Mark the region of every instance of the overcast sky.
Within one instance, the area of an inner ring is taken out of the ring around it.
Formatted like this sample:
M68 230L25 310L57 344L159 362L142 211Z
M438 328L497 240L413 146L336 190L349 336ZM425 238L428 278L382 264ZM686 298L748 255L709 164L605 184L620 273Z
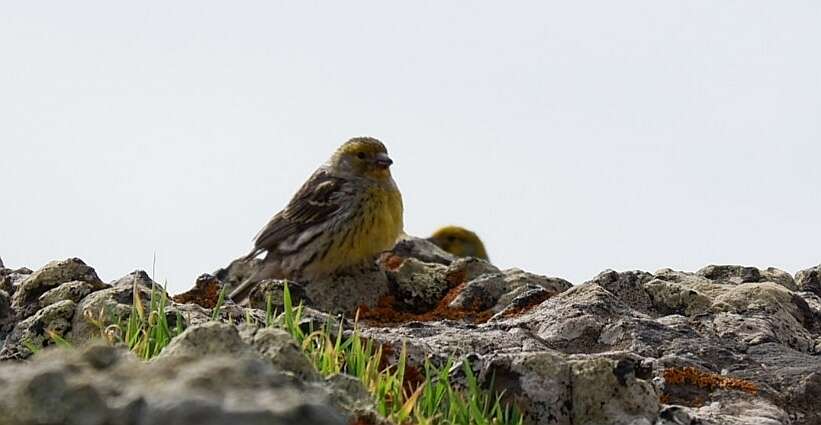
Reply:
M494 263L582 282L604 269L697 269L712 262L776 267L792 272L821 262L821 1L465 2L289 2L197 2L9 2L0 16L0 255L7 266L36 268L53 259L80 256L107 282L138 268L150 270L156 252L156 276L176 292L190 286L197 275L214 270L252 248L252 237L338 145L353 136L368 135L383 139L395 161L394 175L404 195L406 232L425 237L442 224L458 224L473 229L484 239Z

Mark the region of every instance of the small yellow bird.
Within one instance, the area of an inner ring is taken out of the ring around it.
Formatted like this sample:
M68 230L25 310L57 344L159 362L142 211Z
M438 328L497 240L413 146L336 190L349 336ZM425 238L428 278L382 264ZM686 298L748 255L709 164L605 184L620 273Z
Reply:
M384 145L379 140L369 137L357 137L345 142L308 180L294 196L286 207L272 218L255 237L255 247L245 258L249 261L265 251L262 268L232 291L229 298L241 303L258 281L268 278L299 280L313 280L374 259L378 254L391 249L403 232L403 204L401 194L390 172L391 160Z
M484 245L478 236L474 232L458 226L446 226L436 231L428 240L448 252L458 257L474 257L489 261L489 258L485 249Z

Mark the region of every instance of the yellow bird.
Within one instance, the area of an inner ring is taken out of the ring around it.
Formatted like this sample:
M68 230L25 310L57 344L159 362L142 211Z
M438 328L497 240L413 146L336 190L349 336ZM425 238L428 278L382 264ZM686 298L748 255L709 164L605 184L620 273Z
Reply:
M489 257L481 240L474 232L458 226L446 226L436 231L428 240L448 252L458 257L474 257L489 261Z
M373 259L380 253L391 249L403 232L403 204L401 194L390 172L391 160L384 145L379 140L368 137L352 138L338 148L328 161L316 171L293 197L286 207L275 215L256 236L254 249L244 258L250 260L265 252L263 267L250 278L239 285L228 297L238 302L246 298L256 282L268 278L311 280L330 275L346 268L363 264Z

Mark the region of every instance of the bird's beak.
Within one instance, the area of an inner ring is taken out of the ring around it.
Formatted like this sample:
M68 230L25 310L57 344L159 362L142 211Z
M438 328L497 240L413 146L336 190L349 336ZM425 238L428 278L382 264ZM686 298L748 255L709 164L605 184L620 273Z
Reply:
M375 165L380 168L385 169L389 168L393 163L393 162L387 154L383 153L380 153L375 156L374 161Z

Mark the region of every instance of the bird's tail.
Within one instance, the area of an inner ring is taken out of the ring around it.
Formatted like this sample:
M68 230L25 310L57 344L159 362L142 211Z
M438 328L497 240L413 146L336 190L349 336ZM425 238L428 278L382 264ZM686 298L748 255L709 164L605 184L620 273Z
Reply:
M260 248L254 248L251 252L242 258L243 261L248 261L252 260L258 256L264 250Z
M240 306L244 306L248 305L250 292L252 291L258 282L254 278L256 274L248 278L242 282L228 295L229 299L230 299Z

